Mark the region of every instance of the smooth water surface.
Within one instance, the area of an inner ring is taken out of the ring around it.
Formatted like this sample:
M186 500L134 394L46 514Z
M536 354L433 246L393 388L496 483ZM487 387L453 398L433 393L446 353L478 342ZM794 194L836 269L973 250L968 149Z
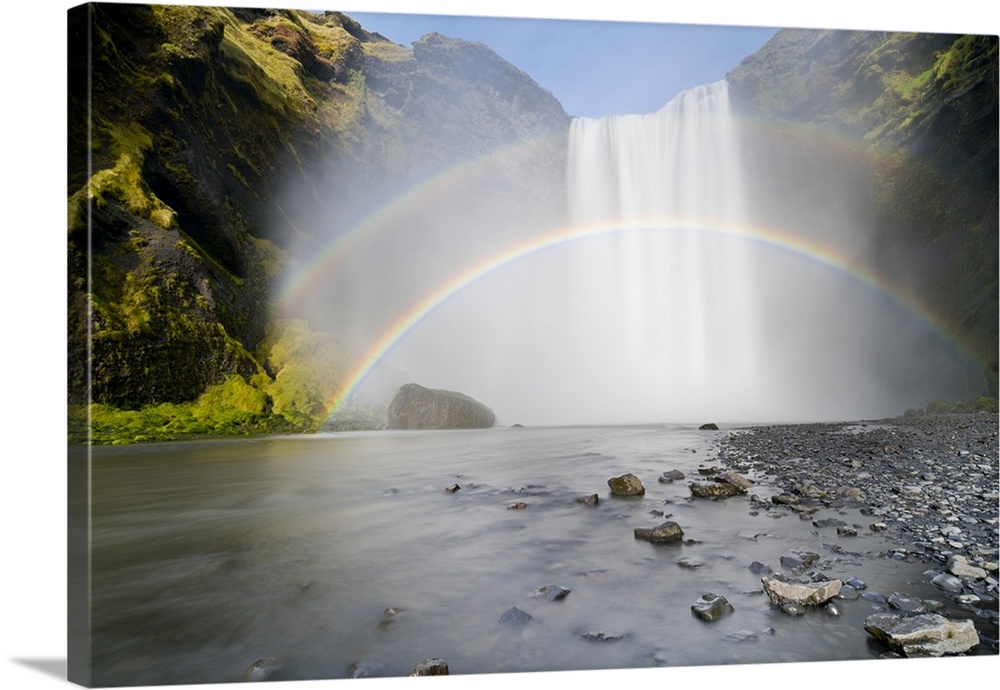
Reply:
M871 533L844 540L793 515L778 519L759 513L746 495L719 501L691 499L687 480L664 485L656 478L675 467L696 480L698 466L712 466L718 433L685 426L504 428L475 431L381 432L158 444L93 450L93 548L94 684L101 685L231 682L262 656L280 659L279 679L345 678L360 666L371 675L404 676L426 657L441 657L453 674L870 658L881 654L860 625L873 606L864 600L840 602L839 618L817 609L797 618L773 608L748 565L756 560L779 570L780 556L816 551L829 577L860 576L876 591L924 594L919 566L886 559L836 554L829 545L871 555L888 545ZM688 543L657 545L634 539L633 528L658 525L665 517L681 524ZM726 596L735 613L711 624L692 616L691 605L706 591ZM644 497L611 497L606 480L627 472L638 475L647 489ZM513 605L534 617L527 625L503 625L497 620ZM564 600L548 601L531 595L550 583L572 590ZM587 631L623 638L602 643L583 639ZM757 634L748 642L726 640L736 630ZM596 493L601 499L596 507L578 503L577 498ZM695 569L677 565L682 557L702 564ZM759 484L753 491L765 497L777 492ZM867 525L866 518L855 514L841 519Z

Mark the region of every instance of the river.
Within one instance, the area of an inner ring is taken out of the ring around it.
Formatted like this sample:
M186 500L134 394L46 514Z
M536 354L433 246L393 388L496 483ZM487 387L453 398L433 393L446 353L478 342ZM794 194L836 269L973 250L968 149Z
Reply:
M755 560L780 570L779 558L807 551L820 554L823 571L831 577L860 577L875 592L933 596L919 566L877 555L893 544L864 528L847 540L791 515L776 520L742 496L717 501L691 498L687 480L661 484L657 477L675 468L696 479L698 467L712 466L720 434L682 425L509 428L461 431L381 432L196 441L92 449L93 684L108 686L238 681L252 662L269 656L277 660L275 679L346 678L360 669L372 676L404 676L426 657L441 657L453 675L877 658L883 651L861 627L874 605L866 600L839 601L839 617L818 608L793 617L772 606L748 566ZM711 624L693 616L690 605L706 592L726 596L736 611ZM686 542L658 545L633 538L634 527L654 527L667 518L681 524ZM639 476L647 490L642 497L612 497L606 480L628 472ZM501 615L515 606L533 617L526 625L501 624ZM835 517L867 527L872 519L823 509L812 518ZM532 596L548 584L571 590L561 601ZM597 493L600 503L586 506L576 499ZM761 483L751 490L764 498L774 493ZM604 633L605 642L586 639L587 633Z

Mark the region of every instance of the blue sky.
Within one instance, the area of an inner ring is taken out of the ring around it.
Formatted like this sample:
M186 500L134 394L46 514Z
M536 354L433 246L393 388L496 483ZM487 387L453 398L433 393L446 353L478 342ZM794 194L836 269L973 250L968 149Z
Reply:
M594 116L655 111L685 88L718 80L765 43L776 27L793 27L962 33L997 33L997 8L987 8L978 0L951 0L943 13L937 5L910 6L902 13L894 3L874 3L869 0L839 0L835 3L812 3L783 0L700 0L693 2L630 0L597 3L583 0L571 3L560 0L477 0L476 4L451 0L351 0L336 8L358 19L366 29L376 31L405 46L429 31L484 43L555 95L571 115Z
M345 12L359 21L363 27L407 46L426 33L436 31L452 37L482 42L554 94L569 114L588 117L656 111L684 89L722 79L740 61L760 48L775 32L774 28L577 19L539 19L500 17L472 17L354 12L347 8Z

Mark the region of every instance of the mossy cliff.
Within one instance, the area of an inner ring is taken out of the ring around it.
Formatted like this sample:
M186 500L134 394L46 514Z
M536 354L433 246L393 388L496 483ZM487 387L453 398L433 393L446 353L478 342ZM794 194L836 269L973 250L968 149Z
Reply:
M734 102L744 112L751 133L748 159L768 173L753 176L755 199L780 198L793 188L798 198L781 207L758 207L763 223L778 227L785 224L814 226L819 240L825 231L842 237L853 226L864 229L856 244L875 258L872 270L913 295L939 315L951 334L983 365L969 385L996 396L998 339L998 41L996 36L805 30L781 30L760 51L748 57L727 76Z
M379 187L387 195L423 172L478 153L505 140L564 127L567 117L553 97L483 46L433 35L410 50L369 32L342 13L94 3L69 11L68 317L69 321L68 381L72 441L86 440L89 423L98 442L172 437L186 433L228 433L314 429L328 416L323 396L333 391L347 353L333 333L315 333L299 322L272 323L270 301L276 281L294 259L316 249L320 240L299 222L298 203L321 206L331 225L342 221L352 192ZM280 192L297 182L307 193L299 200ZM561 167L560 151L553 146L543 166ZM373 411L359 410L355 420L369 426ZM463 91L462 109L446 95ZM333 199L323 196L332 183L339 190Z

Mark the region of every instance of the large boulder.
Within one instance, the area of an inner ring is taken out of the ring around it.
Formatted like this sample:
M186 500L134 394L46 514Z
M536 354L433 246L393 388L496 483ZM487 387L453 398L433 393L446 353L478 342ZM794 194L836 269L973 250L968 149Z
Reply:
M979 636L971 620L952 621L938 614L933 613L910 616L881 612L869 616L864 623L864 627L867 632L892 648L910 657L936 657L946 655L962 654L979 644Z
M417 384L410 383L401 387L388 407L388 425L390 429L459 429L486 428L494 426L496 419L493 411L481 403L461 393L425 388Z

